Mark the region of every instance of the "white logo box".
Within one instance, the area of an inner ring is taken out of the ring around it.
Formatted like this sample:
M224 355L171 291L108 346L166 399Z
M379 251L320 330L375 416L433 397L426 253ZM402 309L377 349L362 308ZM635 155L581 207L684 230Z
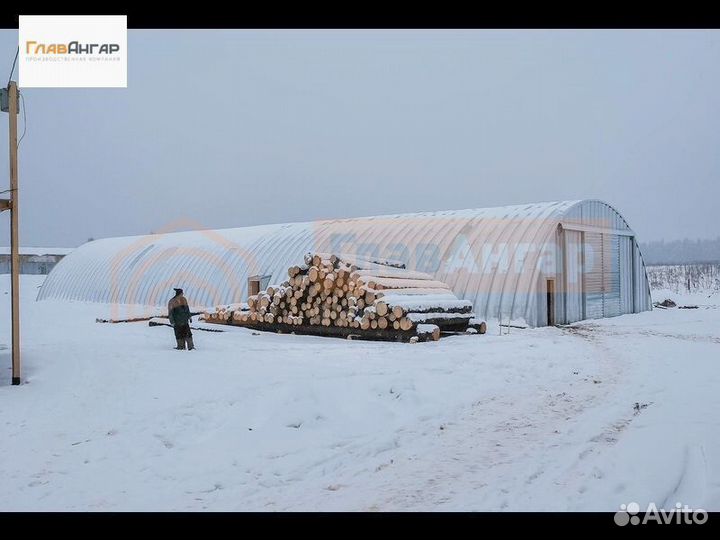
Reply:
M127 88L127 15L109 16L19 15L19 34L18 83L21 88Z

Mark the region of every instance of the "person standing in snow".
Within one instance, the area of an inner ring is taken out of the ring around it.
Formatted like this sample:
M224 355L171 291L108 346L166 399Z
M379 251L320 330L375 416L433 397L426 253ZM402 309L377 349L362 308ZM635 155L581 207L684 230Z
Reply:
M177 344L176 349L180 350L184 350L186 345L188 350L193 350L194 347L191 330L189 325L191 321L191 315L187 301L183 294L183 290L179 288L174 288L175 292L175 296L168 302L168 315L169 321L174 330Z

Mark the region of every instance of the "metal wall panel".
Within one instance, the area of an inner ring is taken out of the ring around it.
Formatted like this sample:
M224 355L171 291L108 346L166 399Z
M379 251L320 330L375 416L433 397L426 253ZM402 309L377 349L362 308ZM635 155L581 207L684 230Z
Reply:
M586 301L585 310L586 318L593 318L612 317L621 314L620 287L620 270L619 239L618 235L590 232L585 232L585 280L586 292L585 297Z
M565 297L564 301L565 305L565 323L570 323L584 319L583 310L583 264L582 231L564 230L565 242Z
M634 241L634 269L635 281L634 285L635 291L635 312L647 311L652 309L652 302L649 284L645 267L636 238Z
M585 317L589 319L600 318L604 317L604 309L603 305L604 299L603 260L603 235L600 233L596 233L584 232L584 259L583 264L584 272L585 294Z
M590 200L574 206L563 215L562 224L566 233L574 226L584 230L589 240L589 252L599 240L605 249L600 248L600 257L602 261L602 272L595 269L585 269L587 281L585 294L585 303L590 309L584 314L584 318L597 318L642 311L651 309L651 298L644 263L635 237L627 223L615 209L603 202ZM593 253L588 253L588 260L593 261ZM602 239L596 236L607 230ZM599 230L588 231L588 226ZM625 231L616 235L613 231ZM598 280L602 280L602 286L598 285ZM597 244L594 251L598 251Z
M621 314L634 313L634 264L633 259L634 253L634 237L624 236L619 238L620 244L619 252L620 254L620 310Z
M603 317L613 317L621 314L620 273L619 236L614 234L603 234L603 277L604 283L603 292L604 294L603 303L604 310Z

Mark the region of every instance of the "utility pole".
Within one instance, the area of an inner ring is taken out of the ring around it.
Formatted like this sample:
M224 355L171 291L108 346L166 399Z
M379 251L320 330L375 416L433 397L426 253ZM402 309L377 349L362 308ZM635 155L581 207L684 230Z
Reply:
M19 385L21 374L20 343L19 286L19 274L20 270L18 221L19 205L18 172L17 156L18 152L17 133L18 99L18 89L15 81L10 81L8 89L9 105L9 143L11 217L11 251L12 311L12 385Z
M2 110L9 113L9 156L10 178L10 198L5 200L0 200L0 211L9 209L11 213L11 270L12 334L12 385L19 385L21 381L20 336L19 293L19 280L20 264L19 253L18 214L19 208L18 171L17 156L18 152L17 131L18 101L18 90L16 81L9 81L7 89L3 89L2 96Z

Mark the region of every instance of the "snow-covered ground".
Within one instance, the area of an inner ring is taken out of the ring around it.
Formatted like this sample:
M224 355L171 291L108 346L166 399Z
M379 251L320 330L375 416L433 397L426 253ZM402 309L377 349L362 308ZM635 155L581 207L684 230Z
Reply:
M620 504L653 502L668 509L677 502L709 510L720 510L720 295L658 293L657 301L667 297L701 306L695 310L668 309L563 327L512 331L500 336L496 325L483 336L456 336L429 343L411 344L359 342L317 337L259 334L234 327L223 333L195 332L196 352L176 351L171 329L142 323L100 324L94 318L109 315L108 306L34 301L42 276L22 276L24 385L10 387L9 276L0 278L0 510L617 510Z

